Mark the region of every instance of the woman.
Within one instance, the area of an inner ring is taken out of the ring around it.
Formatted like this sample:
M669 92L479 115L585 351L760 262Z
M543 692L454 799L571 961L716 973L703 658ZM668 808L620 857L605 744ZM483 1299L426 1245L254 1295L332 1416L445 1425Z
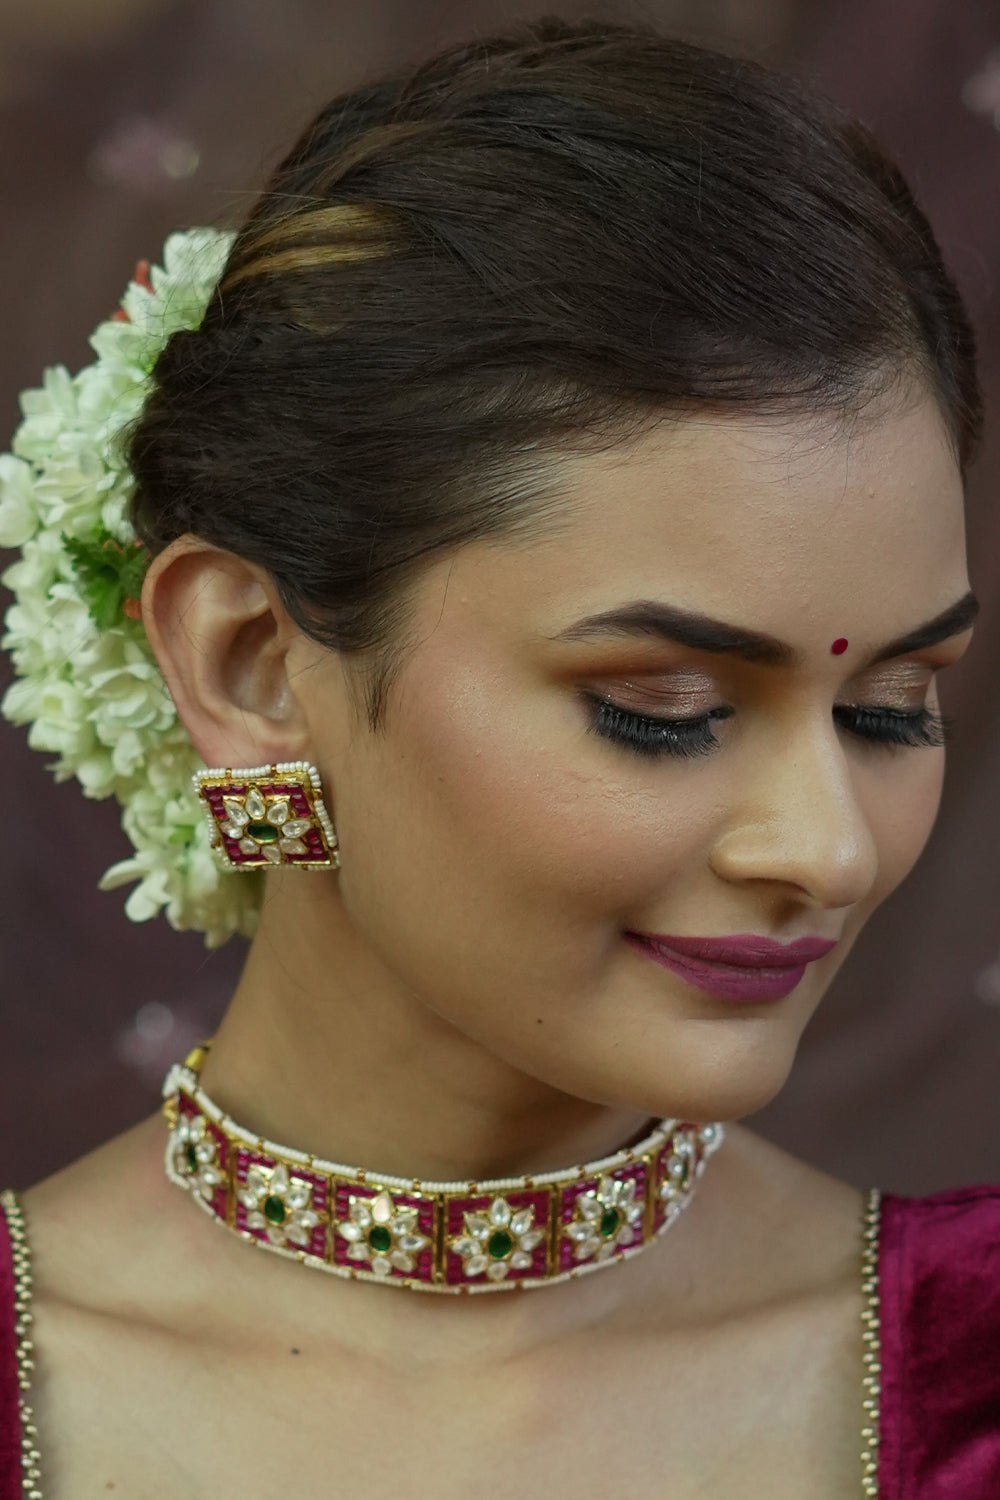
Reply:
M984 1497L1000 1480L998 1190L879 1201L798 1162L737 1123L781 1089L805 1026L867 918L912 868L934 824L945 758L935 679L968 648L975 611L965 557L961 482L980 422L971 334L930 232L897 172L860 127L759 68L624 27L548 23L436 57L417 72L335 99L293 149L237 237L202 325L168 341L130 445L135 528L153 556L142 587L142 624L206 774L198 780L218 858L266 887L250 958L216 1037L166 1082L168 1122L155 1117L7 1205L18 1266L32 1251L34 1378L25 1399L26 1493L65 1496L472 1495L826 1497ZM8 1380L9 1469L18 1424Z

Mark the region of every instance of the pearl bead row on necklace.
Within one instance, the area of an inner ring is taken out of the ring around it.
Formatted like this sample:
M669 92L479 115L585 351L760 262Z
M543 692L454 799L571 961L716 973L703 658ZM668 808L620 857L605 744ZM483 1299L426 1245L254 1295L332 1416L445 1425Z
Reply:
M201 1089L198 1078L208 1050L202 1046L169 1071L163 1087L164 1110L170 1129L165 1161L168 1179L187 1190L210 1216L256 1246L339 1276L417 1290L451 1293L529 1289L566 1280L631 1257L667 1230L688 1204L709 1157L723 1141L723 1126L664 1119L638 1144L601 1159L558 1171L480 1181L446 1182L405 1179L327 1161L257 1137L224 1114Z

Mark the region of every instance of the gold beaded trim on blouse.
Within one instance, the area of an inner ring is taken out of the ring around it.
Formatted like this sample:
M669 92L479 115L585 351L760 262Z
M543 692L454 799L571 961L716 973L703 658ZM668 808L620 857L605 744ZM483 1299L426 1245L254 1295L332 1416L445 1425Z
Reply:
M862 1327L863 1355L863 1401L864 1423L862 1431L862 1494L865 1500L878 1500L878 1483L881 1383L881 1332L879 1274L879 1247L881 1212L881 1193L877 1188L868 1192L863 1221L862 1244L862 1288L863 1296Z
M33 1414L26 1398L34 1368L34 1346L29 1333L33 1319L31 1309L31 1288L32 1284L30 1252L21 1209L13 1193L8 1190L0 1193L0 1207L6 1216L12 1251L15 1301L14 1305L18 1376L23 1500L43 1500L40 1484L40 1456Z

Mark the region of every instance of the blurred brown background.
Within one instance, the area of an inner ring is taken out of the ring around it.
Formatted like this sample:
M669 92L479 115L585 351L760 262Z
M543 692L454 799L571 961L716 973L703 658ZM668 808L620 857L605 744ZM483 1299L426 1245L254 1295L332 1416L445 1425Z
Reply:
M333 93L436 47L548 12L651 19L681 35L745 51L808 76L872 124L900 158L939 233L978 326L994 426L971 486L969 514L972 580L985 605L971 653L944 681L945 711L958 719L941 816L923 862L868 927L808 1033L789 1087L756 1123L775 1140L852 1181L912 1192L1000 1176L1000 707L996 688L1000 663L1000 434L995 430L1000 382L1000 6L993 0L654 0L641 6L470 0L93 0L0 0L0 449L17 423L16 392L37 382L45 364L87 362L86 335L115 305L139 256L155 258L169 230L195 223L228 224L308 117ZM236 978L243 951L238 941L209 954L197 934L175 934L162 922L131 925L121 912L125 892L97 893L99 874L128 851L114 802L86 802L74 781L57 787L23 733L0 721L0 785L4 791L0 873L0 1183L23 1187L155 1108L164 1068L213 1024Z

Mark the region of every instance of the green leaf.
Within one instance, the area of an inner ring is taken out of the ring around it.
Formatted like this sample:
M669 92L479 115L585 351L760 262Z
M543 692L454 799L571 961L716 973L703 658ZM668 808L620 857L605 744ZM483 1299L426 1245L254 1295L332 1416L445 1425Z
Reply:
M107 630L118 624L123 616L125 601L139 598L143 580L151 559L146 549L139 543L122 544L104 528L100 528L89 538L75 538L63 533L61 538L63 545L73 564L88 611L100 630Z

